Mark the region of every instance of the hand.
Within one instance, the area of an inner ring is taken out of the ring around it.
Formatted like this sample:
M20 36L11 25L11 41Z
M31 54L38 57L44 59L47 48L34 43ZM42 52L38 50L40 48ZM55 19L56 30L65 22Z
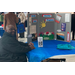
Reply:
M31 45L34 46L34 45L31 41L29 44L30 47Z
M31 49L35 49L35 47L31 45L30 47Z

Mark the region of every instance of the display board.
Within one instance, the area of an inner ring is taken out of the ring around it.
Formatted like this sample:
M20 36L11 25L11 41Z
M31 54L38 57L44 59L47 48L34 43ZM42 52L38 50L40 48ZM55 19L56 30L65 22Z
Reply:
M55 22L55 36L56 40L62 40L60 41L70 42L71 38L71 14L69 13L58 13L57 12L56 17L59 15L61 18L59 22ZM55 19L57 20L57 18Z
M32 35L31 39L32 39L31 42L33 41L37 40L37 37L41 36L39 37L43 37L43 40L56 40L54 39L62 41L70 42L71 38L71 14L69 13L56 13L58 14L52 13L38 13L40 14L34 13L29 13L28 16L27 25L28 29L28 33L27 31L28 35ZM28 41L29 39L30 40L30 37L29 36L27 40L28 42L30 42L30 41Z

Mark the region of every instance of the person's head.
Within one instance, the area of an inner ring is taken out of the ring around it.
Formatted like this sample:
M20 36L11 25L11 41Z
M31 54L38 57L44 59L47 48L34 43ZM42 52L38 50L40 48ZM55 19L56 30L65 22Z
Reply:
M6 26L6 27L5 31L15 37L16 37L16 31L13 25L10 25Z
M75 12L74 13L75 15Z
M20 13L22 12L18 12L18 14Z

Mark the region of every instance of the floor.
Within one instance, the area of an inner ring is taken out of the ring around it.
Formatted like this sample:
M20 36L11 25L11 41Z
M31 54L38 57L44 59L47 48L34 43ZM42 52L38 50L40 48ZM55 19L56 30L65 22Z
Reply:
M63 55L59 56L54 56L50 58L57 58L55 59L59 58L58 59L62 58L66 58L66 62L75 62L75 55ZM18 38L18 41L25 42L23 43L27 42L27 28L25 28L26 32L24 32L24 36L26 37L22 38ZM72 39L72 32L71 34L71 41ZM18 35L19 37L19 34Z

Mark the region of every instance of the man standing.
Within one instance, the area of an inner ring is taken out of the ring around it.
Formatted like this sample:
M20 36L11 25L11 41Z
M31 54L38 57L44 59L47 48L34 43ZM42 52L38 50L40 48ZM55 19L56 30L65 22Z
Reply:
M7 25L12 25L16 28L14 29L17 30L17 26L16 25L18 22L18 17L13 13L15 12L10 12L7 14L5 14L4 19L3 26L4 24L4 30L5 30ZM18 35L16 31L16 37L18 40Z
M31 43L27 44L29 43L24 43L20 42L17 40L16 39L16 31L13 25L10 25L6 26L5 32L6 31L3 36L0 40L0 61L7 62L27 62L26 55L26 53L33 49L35 49L34 45L32 44L34 43Z
M25 14L23 12L19 12L18 17L19 17L21 22L20 23L24 25L24 29L25 27L25 19L26 21ZM23 38L24 36L24 32L22 33L20 33L20 37Z

